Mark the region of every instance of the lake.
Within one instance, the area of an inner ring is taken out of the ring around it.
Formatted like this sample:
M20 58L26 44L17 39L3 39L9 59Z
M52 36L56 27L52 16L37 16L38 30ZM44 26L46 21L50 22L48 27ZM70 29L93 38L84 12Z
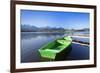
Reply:
M21 61L22 63L31 62L41 62L41 58L39 53L38 50L40 48L44 45L48 43L49 42L53 41L55 39L66 36L68 35L64 33L48 33L44 32L46 33L36 32L21 32ZM72 48L68 56L64 56L65 60L85 60L89 59L89 46L84 46L76 43L72 43ZM81 40L79 41L89 42L89 38L83 38L85 39L81 38L72 38L74 39Z

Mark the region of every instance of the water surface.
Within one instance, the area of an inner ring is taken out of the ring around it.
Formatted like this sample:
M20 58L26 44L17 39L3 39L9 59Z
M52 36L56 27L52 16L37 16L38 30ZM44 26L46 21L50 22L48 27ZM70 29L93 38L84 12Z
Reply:
M21 62L40 62L41 60L40 53L39 55L38 49L41 48L41 47L49 42L50 42L58 38L62 37L67 36L67 34L61 33L45 33L37 32L39 33L29 32L22 32L21 35ZM65 59L66 60L84 60L89 59L89 46L85 46L78 44L72 43L72 48L68 56L66 58L64 55ZM89 39L85 39L79 38L80 39L76 38L72 38L75 39L81 40L85 42L89 42Z

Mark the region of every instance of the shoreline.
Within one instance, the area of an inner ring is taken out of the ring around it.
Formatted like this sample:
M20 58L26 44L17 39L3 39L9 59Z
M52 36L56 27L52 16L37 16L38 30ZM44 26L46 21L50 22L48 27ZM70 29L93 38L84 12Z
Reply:
M83 34L79 35L67 35L71 37L76 37L85 38L89 38L89 33L88 35Z
M50 34L54 33L58 33L59 35L59 33L62 34L66 34L66 36L75 37L88 38L89 38L89 34L75 34L71 35L63 32L20 32L23 33L38 33L43 34L41 33L45 34L49 33L47 34L51 33Z
M72 37L83 38L90 38L86 36L80 36L76 35L74 36L69 36Z

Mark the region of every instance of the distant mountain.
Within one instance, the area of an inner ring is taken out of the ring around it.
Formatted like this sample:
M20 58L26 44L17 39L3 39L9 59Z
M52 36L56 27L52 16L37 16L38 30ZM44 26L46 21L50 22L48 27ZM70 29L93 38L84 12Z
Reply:
M36 26L26 25L21 25L21 30L22 32L31 31L37 31L38 28Z
M47 27L37 27L32 25L22 24L21 27L21 32L64 32L66 30L64 28L60 28L45 26Z
M76 30L77 31L89 31L91 29L87 28L85 28Z

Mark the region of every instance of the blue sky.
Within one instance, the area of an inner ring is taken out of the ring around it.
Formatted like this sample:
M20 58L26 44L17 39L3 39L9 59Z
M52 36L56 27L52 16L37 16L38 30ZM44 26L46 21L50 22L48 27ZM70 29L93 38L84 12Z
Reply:
M84 13L80 12L82 13L78 12L62 12L48 11L43 11L29 10L21 10L21 24L23 25L24 24L31 25L39 27L44 27L48 26L53 27L62 27L68 29L76 29L89 28L89 21L90 17L89 19L89 13Z

